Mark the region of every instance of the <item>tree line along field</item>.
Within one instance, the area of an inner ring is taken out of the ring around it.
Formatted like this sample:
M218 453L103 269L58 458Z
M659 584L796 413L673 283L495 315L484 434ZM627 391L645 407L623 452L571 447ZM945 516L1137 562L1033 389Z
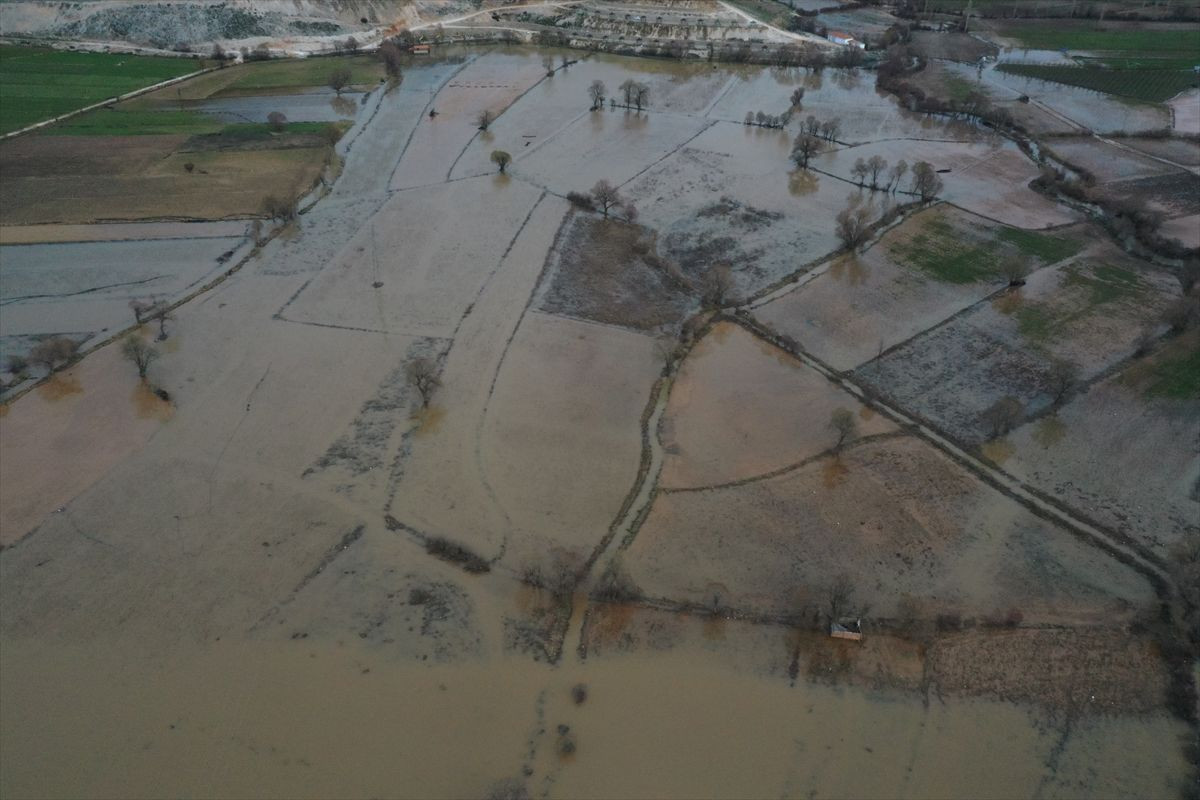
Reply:
M136 56L119 54L68 52L47 49L0 45L0 134L110 98L201 69L204 63L189 59Z
M1153 102L1162 102L1198 84L1197 75L1192 70L1141 68L1111 69L1096 65L1074 66L1005 63L998 66L998 70L1015 75L1069 85L1124 97Z

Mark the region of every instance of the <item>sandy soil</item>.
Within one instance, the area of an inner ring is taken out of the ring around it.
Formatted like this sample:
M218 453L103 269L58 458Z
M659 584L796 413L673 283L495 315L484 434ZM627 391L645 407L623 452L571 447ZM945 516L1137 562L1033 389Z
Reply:
M836 445L837 434L829 428L833 410L844 407L855 415L858 431L849 440L896 430L894 425L859 404L855 399L791 357L756 339L739 326L722 322L694 348L673 383L669 404L659 432L667 452L659 482L660 488L684 488L724 484L754 478L815 456Z

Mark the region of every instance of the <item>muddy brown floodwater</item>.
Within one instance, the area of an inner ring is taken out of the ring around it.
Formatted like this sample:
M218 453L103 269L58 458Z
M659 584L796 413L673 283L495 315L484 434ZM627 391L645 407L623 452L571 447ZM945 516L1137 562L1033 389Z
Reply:
M505 657L437 667L396 663L384 652L350 643L305 643L227 643L134 661L135 648L43 647L32 643L6 644L0 662L5 701L0 788L6 797L69 796L482 797L506 780L525 782L532 796L568 797L841 796L853 797L1070 796L1082 777L1099 796L1169 794L1173 757L1154 748L1174 727L1168 720L1135 722L1101 718L1077 724L1068 740L1037 715L1012 705L985 701L922 704L914 699L781 681L731 671L686 654L620 657L552 667ZM562 724L577 747L569 759L558 752ZM588 699L575 705L570 690L583 682Z

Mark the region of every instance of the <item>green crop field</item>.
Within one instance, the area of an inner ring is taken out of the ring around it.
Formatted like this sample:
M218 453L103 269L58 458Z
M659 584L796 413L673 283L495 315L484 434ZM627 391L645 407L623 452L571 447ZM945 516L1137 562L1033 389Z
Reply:
M919 231L908 240L894 244L888 251L898 262L925 272L938 280L950 283L963 284L992 279L1000 275L1002 261L1016 250L1031 267L1057 262L1073 255L1083 246L1076 237L1026 231L1010 228L1001 228L992 239L976 240L944 217L932 216L924 220Z
M134 90L201 69L204 64L195 60L98 53L85 53L0 45L0 132L8 132Z
M1110 69L1098 66L1077 66L1014 64L1000 64L997 69L1006 73L1073 86L1149 102L1162 102L1187 89L1196 86L1198 82L1197 75L1191 70L1162 70L1145 68L1125 69Z
M1047 20L1038 22L1022 21L1005 22L997 26L997 32L1006 37L1015 39L1029 49L1096 51L1123 53L1143 53L1151 56L1172 54L1182 57L1200 57L1200 26L1182 25L1168 29L1151 29L1129 26L1115 27L1098 24L1080 25L1061 20Z

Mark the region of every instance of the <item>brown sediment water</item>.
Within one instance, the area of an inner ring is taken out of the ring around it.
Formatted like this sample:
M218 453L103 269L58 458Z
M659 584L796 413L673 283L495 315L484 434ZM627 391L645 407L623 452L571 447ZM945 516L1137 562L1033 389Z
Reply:
M1012 704L947 699L927 706L917 698L841 689L735 671L685 653L667 652L578 661L569 654L560 667L500 656L434 666L401 661L386 648L345 641L224 641L156 656L135 645L70 646L8 641L0 657L5 706L0 732L0 793L7 797L183 796L230 797L483 797L502 781L524 783L532 797L844 796L851 797L1006 797L1071 794L1079 777L1090 794L1109 796L1139 787L1150 797L1168 788L1178 755L1154 744L1175 730L1170 721L1110 719L1076 724L1067 742L1051 721ZM561 758L560 742L568 735L576 747L570 759ZM576 704L570 690L581 683L587 700Z
M83 387L79 377L71 373L60 373L53 376L39 386L37 390L40 397L48 401L56 401L83 392Z
M136 415L143 419L156 419L164 422L170 419L174 413L174 408L170 402L159 397L148 382L142 381L133 389L132 398Z

